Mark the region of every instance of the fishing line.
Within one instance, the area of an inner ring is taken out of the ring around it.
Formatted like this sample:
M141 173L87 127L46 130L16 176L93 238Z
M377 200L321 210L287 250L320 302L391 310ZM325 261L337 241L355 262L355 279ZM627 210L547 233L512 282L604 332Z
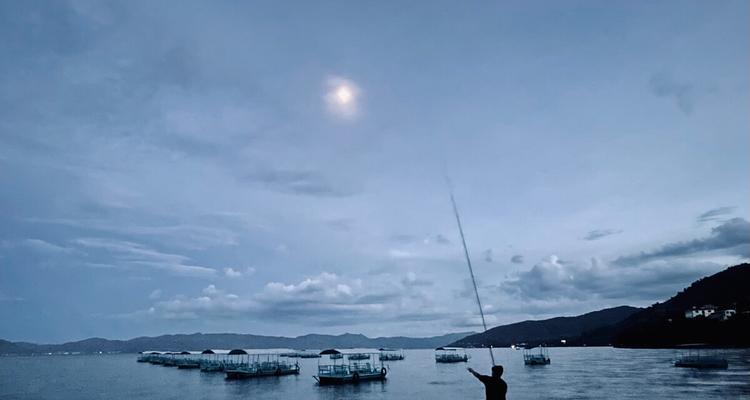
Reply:
M445 178L448 186L451 201L463 247L465 256L470 274L476 298L476 300L479 310L484 331L485 333L487 330L486 322L480 298L478 292L477 286L465 238L456 202L454 197L452 185L446 174ZM491 345L488 349L491 357L492 365L495 366L495 360Z

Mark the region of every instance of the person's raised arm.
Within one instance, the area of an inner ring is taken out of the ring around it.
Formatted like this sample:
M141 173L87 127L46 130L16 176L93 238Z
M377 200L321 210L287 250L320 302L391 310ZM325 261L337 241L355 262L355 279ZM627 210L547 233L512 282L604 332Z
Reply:
M478 379L482 381L483 375L480 374L473 369L469 367L470 368L467 368L468 371Z

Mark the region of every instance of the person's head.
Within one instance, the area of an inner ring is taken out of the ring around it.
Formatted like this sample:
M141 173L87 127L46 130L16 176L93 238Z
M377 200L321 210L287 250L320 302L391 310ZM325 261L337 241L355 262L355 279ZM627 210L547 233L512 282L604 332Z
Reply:
M502 376L503 372L503 367L499 365L497 365L492 367L492 376L498 378Z

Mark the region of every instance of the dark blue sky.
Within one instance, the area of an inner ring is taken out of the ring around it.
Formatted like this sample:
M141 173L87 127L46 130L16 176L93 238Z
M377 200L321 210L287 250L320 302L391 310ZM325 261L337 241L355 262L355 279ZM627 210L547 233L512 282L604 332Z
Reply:
M245 332L280 335L357 332L373 335L429 335L479 329L443 175L446 170L453 180L486 311L492 324L578 313L620 304L645 305L664 299L696 279L750 257L750 160L749 3L745 1L497 2L299 2L79 1L1 1L0 17L0 339L54 342L96 336L119 338L177 332Z

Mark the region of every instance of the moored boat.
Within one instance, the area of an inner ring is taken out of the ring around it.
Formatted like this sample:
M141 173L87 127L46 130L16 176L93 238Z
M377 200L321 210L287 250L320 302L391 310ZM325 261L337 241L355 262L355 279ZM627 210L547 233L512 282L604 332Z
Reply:
M298 362L294 364L279 360L279 354L263 354L247 353L247 351L240 349L229 351L228 355L233 356L238 356L239 362L229 364L225 367L226 379L243 379L272 376L293 375L299 374L300 368Z
M436 363L447 363L468 362L469 357L466 353L464 348L454 347L439 347L434 350L436 351L435 358Z
M395 361L404 360L403 350L390 349L386 348L380 348L379 361Z
M365 359L347 357L345 361L343 357L337 357L343 353L335 349L329 349L321 352L319 356L328 356L319 361L318 366L318 374L314 377L320 385L325 385L355 383L354 384L366 381L381 381L386 379L387 371L381 360L379 366L371 363L367 360L371 359L373 354L363 353L356 353L351 355L362 354L366 354L369 356Z
M532 351L533 348L524 349L524 355L523 353L524 361L524 365L546 365L551 363L551 360L549 356L548 351L545 347L539 345L539 351L537 352Z

